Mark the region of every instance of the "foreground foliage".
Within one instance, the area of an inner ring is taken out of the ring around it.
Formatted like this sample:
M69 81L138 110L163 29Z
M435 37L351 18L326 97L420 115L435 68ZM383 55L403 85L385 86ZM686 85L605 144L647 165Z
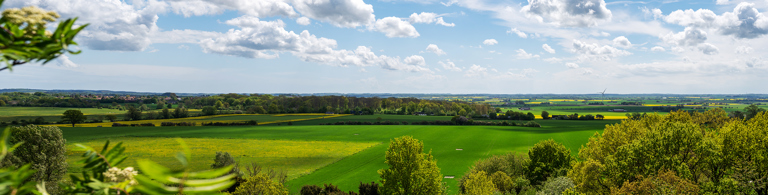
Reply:
M382 186L379 191L383 194L402 195L427 195L442 194L445 190L442 182L443 176L436 164L436 161L430 153L423 153L423 143L409 136L402 136L391 141L385 157L385 162L389 168L379 170Z

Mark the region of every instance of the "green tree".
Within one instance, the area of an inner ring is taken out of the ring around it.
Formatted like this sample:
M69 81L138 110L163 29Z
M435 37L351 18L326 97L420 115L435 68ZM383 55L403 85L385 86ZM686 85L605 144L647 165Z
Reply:
M218 100L220 101L216 101L214 106L215 108L215 109L219 110L223 109L224 105L222 102L223 101Z
M466 194L471 195L492 195L496 189L496 187L491 179L487 175L485 171L480 171L470 174L465 180L465 186Z
M182 106L180 106L176 108L173 113L174 118L184 118L188 117L188 113L187 109Z
M171 117L171 113L169 109L167 108L163 108L160 114L161 118L166 119L170 119Z
M174 106L172 104L168 103L167 105L166 103L166 108L170 109Z
M541 115L542 119L550 119L549 113L546 111L542 111Z
M232 165L233 167L230 173L239 174L240 174L239 167L238 169L238 164L232 156L227 152L223 152L217 151L214 159L214 163L210 165L212 169L217 169L226 167Z
M21 127L12 127L9 144L22 144L3 160L3 165L18 168L27 164L31 164L32 169L36 170L31 179L38 182L44 182L52 185L46 185L48 192L56 192L58 188L58 182L62 180L67 171L66 150L66 141L63 137L62 131L58 127L52 126L41 126L30 125Z
M538 142L529 150L528 154L530 161L527 170L527 177L533 185L538 185L542 182L546 181L548 177L556 177L566 175L567 171L571 168L571 164L572 158L569 150L565 146L551 139Z
M159 102L158 104L157 102L156 109L161 109L165 108L165 103L161 102Z
M216 108L211 106L207 106L203 107L202 111L204 115L215 115L217 112Z
M2 100L0 100L0 106L6 106L6 102Z
M745 119L748 120L756 116L757 116L758 113L765 112L766 110L757 106L758 105L752 104L751 105L744 108L745 114Z
M111 122L115 122L117 119L118 118L114 115L108 115L104 116L107 117L105 118Z
M0 68L0 71L8 69L25 64L29 62L42 62L43 65L53 60L66 53L71 54L79 54L80 51L69 50L69 45L77 45L74 39L77 34L89 24L85 24L73 29L72 27L77 19L69 19L59 22L58 26L54 32L46 30L47 23L56 21L59 15L52 11L46 11L36 7L31 6L19 9L13 8L4 10L0 19L0 24L3 30L0 33L0 61L5 62L7 67Z
M385 156L385 162L389 168L379 170L382 185L381 190L382 194L397 195L428 195L441 194L445 191L442 182L443 177L431 153L423 153L423 143L409 136L402 136L391 141Z
M72 124L73 128L75 125L75 124L84 122L88 118L79 110L68 110L64 112L62 118L62 122L69 123L67 124Z
M494 185L498 191L505 193L509 193L515 190L515 184L511 177L506 174L506 173L501 171L497 171L497 172L489 176Z
M142 111L133 106L129 106L125 115L125 119L128 120L141 120L142 118Z
M563 176L559 176L561 177L550 177L543 185L541 191L536 195L540 194L547 195L559 195L563 193L566 189L572 188L575 186L573 182L570 178Z
M467 111L465 109L461 109L457 114L461 116L467 116Z

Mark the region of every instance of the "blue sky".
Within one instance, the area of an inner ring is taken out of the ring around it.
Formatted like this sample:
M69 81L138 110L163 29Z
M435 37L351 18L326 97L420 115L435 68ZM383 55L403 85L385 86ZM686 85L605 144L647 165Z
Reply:
M2 8L34 6L56 11L66 18L80 16L80 22L91 24L78 38L83 54L67 56L44 66L36 64L21 66L10 72L2 72L3 88L93 89L159 92L262 93L490 93L498 94L539 93L594 93L608 87L608 93L767 93L768 45L768 0L637 1L571 0L370 0L125 0L7 0Z

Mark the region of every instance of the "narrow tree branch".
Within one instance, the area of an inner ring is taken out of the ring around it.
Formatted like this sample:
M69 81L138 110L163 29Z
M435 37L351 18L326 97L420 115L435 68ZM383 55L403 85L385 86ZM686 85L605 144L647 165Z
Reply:
M15 60L11 63L11 66L7 66L2 68L0 68L0 71L2 71L10 68L15 66L19 66L28 63L26 62Z

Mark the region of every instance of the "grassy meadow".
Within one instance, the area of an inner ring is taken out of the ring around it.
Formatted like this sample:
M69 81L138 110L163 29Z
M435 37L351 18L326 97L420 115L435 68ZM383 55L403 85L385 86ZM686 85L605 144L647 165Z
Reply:
M312 126L299 124L308 121L298 122L293 126L286 126L198 127L132 127L90 128L84 127L62 128L68 144L83 143L94 146L98 146L108 139L118 141L133 142L127 151L133 161L139 158L147 158L172 166L175 161L172 156L174 149L179 147L170 137L183 137L191 147L205 146L195 151L194 164L203 168L213 162L215 150L221 150L241 155L235 159L256 162L264 162L267 167L282 169L289 172L293 177L300 176L289 181L289 189L295 193L302 185L332 183L338 185L344 190L355 190L360 182L379 181L377 170L385 168L384 155L390 139L405 135L409 135L424 142L426 152L432 152L443 175L455 175L457 179L445 179L452 194L457 192L457 180L475 161L492 155L510 152L526 152L532 145L541 140L552 139L564 144L575 154L580 146L585 143L591 135L602 130L606 124L619 122L615 120L593 121L548 121L536 120L542 124L542 128L500 126L437 126L403 125L386 126L376 125L344 126ZM291 158L296 156L294 144L309 146L309 150L323 147L322 158ZM269 154L277 160L261 159L256 157L263 154ZM326 163L319 166L300 166L308 163ZM76 155L72 155L69 160L73 162L80 158ZM276 152L272 153L264 152L268 149ZM312 122L333 119L319 119ZM353 149L343 149L353 145ZM339 154L331 151L344 151ZM337 118L345 119L352 116ZM304 173L316 169L308 174ZM202 143L196 146L195 142Z

